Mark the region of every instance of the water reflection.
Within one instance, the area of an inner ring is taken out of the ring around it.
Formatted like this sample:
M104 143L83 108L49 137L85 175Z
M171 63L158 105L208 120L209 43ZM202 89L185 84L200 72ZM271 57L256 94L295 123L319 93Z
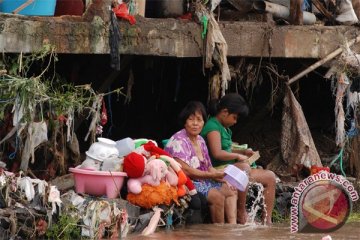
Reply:
M265 239L267 240L274 239L278 240L283 239L291 239L295 240L300 239L314 240L317 239L321 240L321 238L327 235L331 236L333 240L346 239L360 239L360 222L354 222L350 223L347 223L341 228L334 232L328 233L319 233L315 234L309 233L297 233L291 234L290 231L289 224L275 224L271 227L248 225L215 225L211 224L201 225L194 225L176 229L172 231L166 231L162 229L147 237L133 234L128 236L126 239L146 239L167 240L208 239L206 240L224 239L228 240L235 239L254 239L258 240Z

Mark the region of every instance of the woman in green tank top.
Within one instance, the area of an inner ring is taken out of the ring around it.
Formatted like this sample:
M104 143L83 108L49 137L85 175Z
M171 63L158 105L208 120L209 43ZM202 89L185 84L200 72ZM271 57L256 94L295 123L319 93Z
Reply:
M209 105L209 112L211 116L205 125L201 133L207 144L213 166L217 168L223 168L230 164L233 164L247 173L251 181L261 183L264 187L265 205L263 215L263 223L268 225L271 224L271 216L274 205L275 191L275 175L272 171L261 169L251 169L246 160L255 153L250 149L242 150L232 150L232 132L230 127L234 125L237 121L238 116L246 116L248 113L248 107L243 98L239 94L231 93L224 96L219 100L212 101ZM245 206L246 202L246 195L247 191L243 192L239 191L237 209L237 218L239 223L245 224L247 219L247 214Z

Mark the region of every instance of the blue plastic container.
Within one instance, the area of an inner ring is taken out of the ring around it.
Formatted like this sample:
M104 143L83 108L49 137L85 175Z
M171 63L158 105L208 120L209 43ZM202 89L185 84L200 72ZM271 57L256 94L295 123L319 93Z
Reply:
M34 0L34 2L29 5L22 10L17 13L23 15L36 16L54 16L55 8L56 4L56 0ZM20 6L24 3L28 1L26 0L2 0L0 4L0 12L7 13L11 13Z

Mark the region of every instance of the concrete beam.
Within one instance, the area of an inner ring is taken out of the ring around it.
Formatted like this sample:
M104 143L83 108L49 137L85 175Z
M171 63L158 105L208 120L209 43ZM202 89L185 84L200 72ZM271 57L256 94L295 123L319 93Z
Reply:
M12 52L17 53L21 52L26 53L37 51L42 47L44 40L56 46L58 53L71 53L76 54L80 53L89 54L100 54L109 52L108 47L108 41L107 37L108 31L105 22L99 17L94 17L91 22L85 22L81 21L81 18L49 18L13 17L6 14L0 16L0 51L5 52Z
M360 33L360 29L349 26L272 26L262 22L221 22L220 27L229 46L228 57L265 57L269 56L283 58L322 58L342 44L346 38L351 39ZM31 52L41 49L44 40L56 45L58 53L77 54L109 54L108 35L108 20L99 16L73 17L47 17L43 18L18 16L7 14L0 14L0 50L4 52ZM123 20L118 21L121 33L120 54L165 56L176 57L201 57L203 50L203 42L201 38L201 26L195 22L175 19L152 19L137 17L137 22L134 26Z
M87 7L82 17L71 16L51 17L31 17L19 15L0 13L0 48L1 52L26 53L37 51L41 49L44 41L49 42L57 47L57 53L63 53L76 54L80 53L87 54L96 54L109 53L108 38L108 24L110 16L109 6L113 0L92 0Z
M283 58L322 58L343 44L345 40L355 38L360 32L359 28L349 26L272 26L263 22L220 22L220 28L228 45L228 56L233 57L265 57L269 56ZM199 24L187 21L171 19L143 19L137 24L131 26L123 22L120 23L122 34L121 52L128 54L154 55L163 56L190 57L200 57L202 53L203 45L201 37L201 28Z

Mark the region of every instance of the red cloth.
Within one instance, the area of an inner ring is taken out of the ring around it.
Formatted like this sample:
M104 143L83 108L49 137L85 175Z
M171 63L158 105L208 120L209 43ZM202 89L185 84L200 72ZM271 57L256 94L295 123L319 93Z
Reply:
M134 16L130 15L126 4L124 3L121 4L113 8L112 11L115 13L116 17L125 19L129 21L132 25L136 23L136 20Z
M104 99L102 101L102 111L101 115L100 122L102 126L106 125L107 121L108 121L107 112Z
M56 1L55 16L68 15L74 15L81 16L84 12L85 7L83 1L81 0L58 0Z
M147 143L142 145L146 151L150 152L150 155L165 155L171 157L168 153L159 147L156 146L152 141L148 141Z
M187 13L183 15L178 18L186 20L191 20L192 18L192 14L191 13Z
M330 168L328 167L320 167L313 165L312 167L311 165L311 169L310 172L311 170L311 175L315 174L321 171L325 171L330 172Z
M187 176L187 180L185 184L189 191L189 194L192 195L196 194L197 192L193 183L191 179Z

